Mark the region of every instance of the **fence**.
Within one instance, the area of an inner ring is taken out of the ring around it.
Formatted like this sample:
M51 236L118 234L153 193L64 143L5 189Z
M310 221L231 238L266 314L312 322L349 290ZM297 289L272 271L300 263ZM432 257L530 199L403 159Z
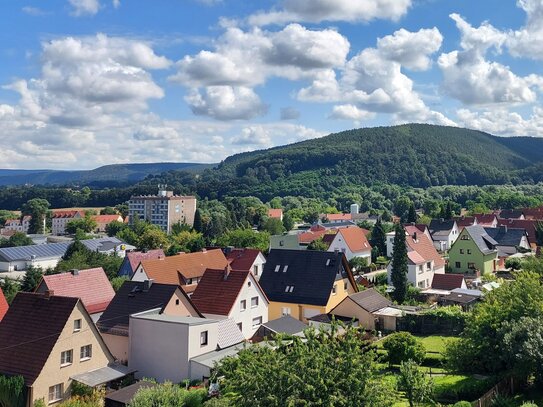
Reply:
M472 403L472 407L491 407L493 403L494 398L498 395L507 396L515 394L515 386L515 381L512 377L504 379L498 383L491 389L480 398Z
M401 318L397 318L397 331L407 331L414 334L419 334L428 335L433 334L456 335L462 332L464 328L464 321L456 318L445 318L433 315L415 314L407 314Z

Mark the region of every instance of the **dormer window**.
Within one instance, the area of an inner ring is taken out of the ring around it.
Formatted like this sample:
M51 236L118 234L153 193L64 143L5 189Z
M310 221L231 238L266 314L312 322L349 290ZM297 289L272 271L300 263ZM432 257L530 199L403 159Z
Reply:
M331 261L331 259L327 259L326 264L326 266L329 266Z
M283 269L283 273L286 273L287 269L288 269L288 265L285 265Z
M280 265L276 265L274 272L275 270L275 272L279 272L281 266Z
M287 285L285 289L285 292L292 293L294 289L294 286L291 286Z

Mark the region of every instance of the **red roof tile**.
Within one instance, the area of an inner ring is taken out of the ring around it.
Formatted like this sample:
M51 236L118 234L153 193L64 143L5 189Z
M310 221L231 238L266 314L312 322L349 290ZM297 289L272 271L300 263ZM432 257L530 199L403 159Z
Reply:
M80 211L72 210L64 211L60 210L62 211L53 211L52 216L52 218L72 218L76 216L78 214L82 217L86 216L85 215L84 211Z
M496 215L492 214L475 214L474 216L477 220L477 224L483 226L493 226L494 223L497 219Z
M431 285L432 289L448 290L452 290L456 288L462 288L462 284L464 280L464 274L453 274L449 273L445 274L441 274L435 273L433 276L432 284Z
M439 254L433 245L432 241L422 232L415 226L405 226L406 233L408 234L406 237L406 242L409 249L418 253L418 255L426 261L434 261L434 267L439 267L444 266L445 262L443 258ZM416 241L414 237L416 232Z
M474 224L475 219L474 217L466 216L460 216L456 217L453 217L453 218L456 222L458 227L460 228L461 227L470 226Z
M135 271L141 261L146 260L157 259L166 257L164 251L161 249L156 249L154 250L148 250L147 252L135 251L126 253L126 256L130 264L132 271Z
M80 298L87 311L91 314L102 312L105 310L115 295L114 291L102 267L84 270L80 270L76 276L70 272L44 276L36 291L43 292L48 289L54 291L55 296L62 296Z
M322 229L324 230L311 231L303 232L297 235L298 237L298 242L304 244L308 244L315 240L316 240L322 237L327 233L327 229Z
M107 224L116 221L122 222L123 218L119 215L94 215L92 218L98 223L105 223Z
M268 210L268 215L270 218L274 218L281 219L283 215L283 210L281 209L273 209L273 208Z
M0 289L0 321L3 319L9 308L9 306L1 288Z
M339 214L324 214L324 218L325 216L330 222L337 221L348 220L352 220L352 215L349 213L345 214L341 213Z
M233 249L229 252L226 253L226 257L232 269L237 270L252 271L252 267L257 258L261 254L260 250L247 248L241 249Z
M364 251L371 251L372 248L366 237L364 230L358 227L351 227L339 229L338 235L341 235L351 251L351 252L356 253Z

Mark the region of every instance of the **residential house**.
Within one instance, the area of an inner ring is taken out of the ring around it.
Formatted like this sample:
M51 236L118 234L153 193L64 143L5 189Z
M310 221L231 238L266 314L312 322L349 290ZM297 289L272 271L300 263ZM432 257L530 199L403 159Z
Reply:
M115 293L102 267L83 270L73 270L69 272L49 275L44 275L36 290L37 293L54 292L55 295L70 297L80 298L87 311L95 323L107 307L115 295Z
M543 220L543 206L539 206L541 207L529 208L525 208L521 209L523 214L524 214L525 219L534 220Z
M159 283L180 285L190 296L194 291L198 283L207 269L223 269L228 265L228 261L224 255L221 249L208 250L204 249L200 252L188 253L183 253L173 256L149 260L143 260L137 268L132 278L133 281L142 281L151 279Z
M463 289L468 289L464 278L464 274L447 273L445 274L435 274L432 279L431 288L434 290L438 290L451 291L458 288Z
M0 289L0 323L9 309L9 306L3 292L1 288Z
M272 208L268 210L268 216L269 218L278 219L282 221L283 219L283 210L281 209L276 209Z
M449 267L453 273L461 273L478 271L483 274L493 272L497 269L498 263L498 251L497 247L498 243L492 238L482 226L476 225L466 226L460 233L459 237L449 251Z
M77 219L81 219L85 217L85 212L77 210L55 210L52 214L52 235L63 235L67 234L66 227L69 222Z
M453 219L448 220L442 219L432 219L429 226L429 231L435 248L439 251L444 252L449 250L452 245L459 235L459 231L458 227L456 223Z
M117 360L125 362L129 359L129 315L159 308L159 314L174 315L185 317L203 317L192 303L183 290L177 285L154 283L150 280L142 282L134 281L128 281L123 284L97 322L97 326L104 340Z
M441 274L445 273L445 261L437 251L426 230L423 233L419 227L412 225L405 225L408 263L408 271L407 280L414 286L422 289L429 288L434 274ZM389 283L391 283L392 263L389 263L387 270ZM389 248L388 241L387 241L387 252Z
M538 243L537 232L537 220L515 219L498 219L498 226L505 226L508 228L519 229L523 229L526 231L528 240L532 250L536 249Z
M154 250L132 251L127 252L124 258L118 273L119 276L124 276L129 278L133 278L132 277L140 263L144 260L160 259L166 257L164 251L161 249L156 249Z
M456 223L459 231L460 232L467 226L477 225L477 218L476 218L472 216L468 216L462 215L463 216L457 216L452 218L454 219Z
M257 330L252 339L253 342L260 342L265 339L273 339L276 335L280 334L292 336L303 336L303 331L310 326L289 315L285 315L277 319L263 323Z
M423 224L407 223L403 225L405 229L408 225L414 233L420 234L424 234L431 242L432 239L429 228ZM393 244L395 235L394 231L386 233L386 241L387 257L391 258L393 254Z
M304 322L312 316L329 312L348 295L358 290L346 258L344 254L338 251L333 252L284 250L271 250L266 262L262 276L259 282L269 301L269 308L268 319L273 320L285 315L289 315Z
M372 247L367 239L365 230L355 226L356 227L345 228L341 228L334 236L328 249L331 252L338 250L343 253L344 253L348 261L355 257L367 259L368 265L371 263L371 253Z
M476 224L485 227L490 227L495 228L498 224L498 219L496 215L492 213L488 214L474 214L474 216L476 220Z
M105 233L108 225L113 222L123 222L123 220L122 216L118 215L96 215L92 216L92 218L96 223L96 227L95 231L101 233Z
M207 269L191 297L192 302L205 317L215 319L229 318L235 321L244 338L250 339L263 322L268 322L268 306L269 302L255 277L251 271L234 270L229 265L222 270Z
M324 219L325 223L341 223L345 221L352 221L352 214L350 213L340 213L336 214L321 214L319 218Z
M299 242L299 236L296 234L284 234L282 235L274 235L270 236L270 250L275 249L300 250L304 250L308 247L305 245L301 245Z
M70 398L72 381L81 374L106 369L114 376L105 377L106 381L122 377L127 373L121 368L117 369L112 363L114 359L100 335L84 306L78 298L55 296L48 292L44 294L19 292L16 296L9 310L0 324L0 373L11 376L21 375L28 390L26 406L30 407L41 398L49 406Z
M526 219L522 209L505 209L498 212L498 216L499 220L502 219L520 220L524 220Z
M23 233L28 234L29 230L30 222L32 217L30 215L26 215L18 219L7 219L4 226L3 230L6 231L20 232Z
M449 293L438 298L438 304L442 306L448 306L453 305L460 306L465 311L470 311L473 307L481 298L479 295L474 295L468 294L464 292L458 292L454 290ZM469 291L476 291L474 290L466 290Z
M131 315L129 324L130 338L130 358L128 364L130 368L137 371L136 377L152 377L161 382L168 381L177 383L186 379L201 380L210 376L210 369L214 366L214 362L219 360L223 357L235 354L242 348L243 336L234 322L230 319L219 320L199 317L174 316L161 313L155 309Z
M266 259L260 250L256 249L244 248L239 249L228 247L222 250L228 261L231 268L235 270L244 270L251 271L257 280L260 279Z
M528 235L525 229L510 228L504 225L496 228L483 228L489 236L497 242L498 257L501 259L505 259L508 257L517 253L527 252L531 250L530 243L528 239Z

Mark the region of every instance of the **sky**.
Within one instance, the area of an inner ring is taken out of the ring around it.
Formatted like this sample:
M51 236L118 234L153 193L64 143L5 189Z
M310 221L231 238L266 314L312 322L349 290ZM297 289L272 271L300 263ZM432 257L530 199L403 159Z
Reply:
M543 0L251 0L12 0L0 2L0 145L2 152L1 168L88 169L111 163L161 162L195 162L216 163L230 155L315 138L348 129L416 122L473 128L502 136L543 136L543 109L540 105L543 89Z

